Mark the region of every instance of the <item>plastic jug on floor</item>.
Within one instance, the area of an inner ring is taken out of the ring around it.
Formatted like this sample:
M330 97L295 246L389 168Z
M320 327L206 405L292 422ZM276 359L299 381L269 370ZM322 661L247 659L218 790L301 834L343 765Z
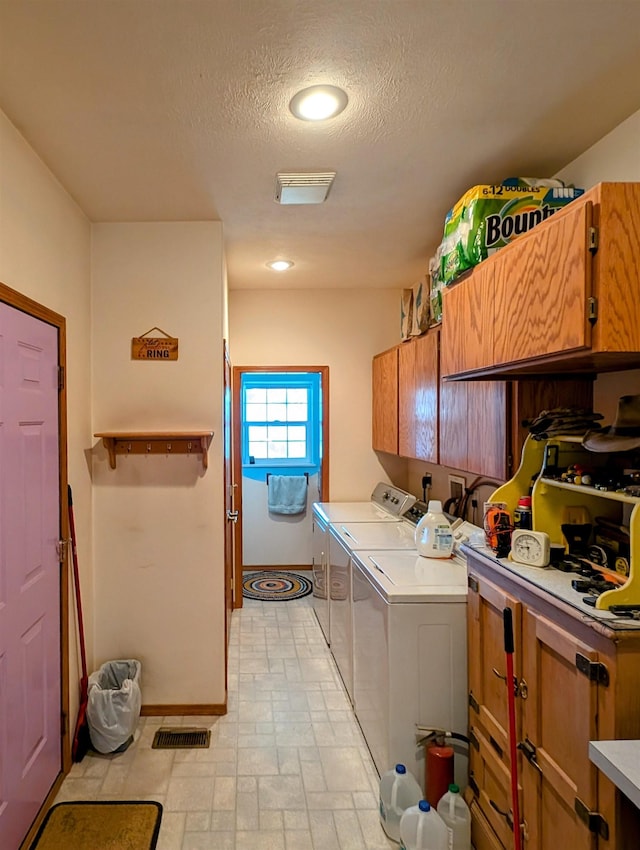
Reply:
M394 769L388 771L381 777L380 786L379 809L381 824L389 839L400 842L400 820L405 810L416 805L422 796L422 791L416 779L403 764L397 764Z
M471 818L470 811L456 784L451 784L448 790L440 800L437 806L437 811L451 832L452 836L451 850L471 850Z
M448 828L436 810L425 800L420 800L418 804L409 808L403 813L400 823L400 841L402 850L449 850L450 846L449 841L450 837Z

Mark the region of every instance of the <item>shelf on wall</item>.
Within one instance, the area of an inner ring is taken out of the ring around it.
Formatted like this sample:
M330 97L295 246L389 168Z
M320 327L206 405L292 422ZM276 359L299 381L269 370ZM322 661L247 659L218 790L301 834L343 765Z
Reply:
M93 434L96 438L101 438L109 456L109 462L112 469L116 469L116 455L147 454L201 454L203 467L206 471L208 464L208 449L214 435L214 431L193 431L141 432L102 432Z

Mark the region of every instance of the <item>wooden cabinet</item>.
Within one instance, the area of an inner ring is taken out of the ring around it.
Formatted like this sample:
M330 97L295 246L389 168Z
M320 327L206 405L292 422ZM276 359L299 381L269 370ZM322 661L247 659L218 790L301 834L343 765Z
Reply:
M602 183L477 266L468 276L443 292L442 375L449 377L511 376L568 372L598 372L640 367L640 183Z
M397 454L398 449L398 347L374 356L372 366L372 446L374 450Z
M422 336L404 344L399 348L398 385L398 434L399 446L398 453L402 456L437 463L438 459L439 383L439 330L435 329Z
M525 849L534 850L557 850L558 846L580 850L625 850L636 847L640 829L640 814L588 760L588 741L617 737L640 737L640 714L637 695L640 691L640 631L610 626L606 621L589 618L516 574L508 573L494 559L473 552L469 556L468 638L469 642L469 725L472 739L470 794L474 839L478 846L511 848L513 842L503 620L504 607L512 608L515 640L514 665L518 751L519 805Z
M518 464L528 431L522 424L523 420L534 418L540 411L561 406L586 408L591 409L593 400L593 385L590 378L580 377L574 380L481 381L443 381L441 385L440 402L440 464L500 480L507 478Z

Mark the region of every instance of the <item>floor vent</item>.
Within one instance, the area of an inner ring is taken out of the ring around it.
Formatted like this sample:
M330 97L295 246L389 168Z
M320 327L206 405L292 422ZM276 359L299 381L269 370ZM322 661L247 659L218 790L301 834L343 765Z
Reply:
M155 734L151 748L160 749L173 749L208 748L210 745L210 730L191 727L180 727L176 728L160 728Z

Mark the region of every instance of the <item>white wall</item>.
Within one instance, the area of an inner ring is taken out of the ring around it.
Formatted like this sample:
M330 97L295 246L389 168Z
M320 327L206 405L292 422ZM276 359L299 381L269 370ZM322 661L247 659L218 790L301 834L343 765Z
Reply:
M225 702L224 616L222 387L223 383L222 352L225 294L221 223L211 222L96 224L93 229L93 431L215 430L209 453L209 467L205 474L199 456L171 455L118 457L115 471L109 467L106 451L96 439L93 455L94 505L94 557L96 568L96 663L120 657L137 657L142 663L143 704L221 704ZM179 339L179 359L174 362L132 362L130 340L156 326Z
M640 111L638 111L558 173L558 177L577 186L587 189L600 182L640 181ZM603 373L597 379L594 386L594 409L604 415L603 424L610 424L615 416L618 398L624 394L640 394L640 369L616 373Z
M368 499L375 484L380 480L403 480L406 462L379 456L371 449L371 362L373 355L398 343L400 336L400 291L395 289L381 290L329 290L231 290L229 294L229 317L232 361L235 366L284 366L288 365L329 366L329 431L330 499L343 501Z
M85 216L1 111L0 114L0 281L66 317L67 359L68 473L74 496L74 510L89 661L92 657L92 627L91 484L86 451L91 446L90 319L90 224ZM78 702L76 645L74 640L75 622L71 605L71 716L75 717Z

